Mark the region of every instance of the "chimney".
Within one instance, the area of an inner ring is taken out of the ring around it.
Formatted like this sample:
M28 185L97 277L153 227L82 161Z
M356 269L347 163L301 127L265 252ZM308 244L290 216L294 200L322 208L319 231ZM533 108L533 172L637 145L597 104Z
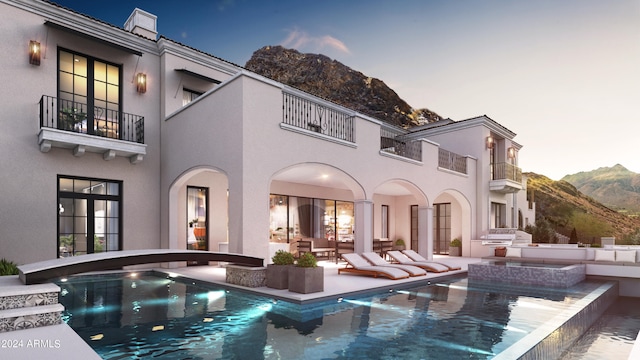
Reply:
M157 29L156 31L157 16L154 15L138 8L135 8L125 23L124 29L131 32L153 40L155 41L157 38Z

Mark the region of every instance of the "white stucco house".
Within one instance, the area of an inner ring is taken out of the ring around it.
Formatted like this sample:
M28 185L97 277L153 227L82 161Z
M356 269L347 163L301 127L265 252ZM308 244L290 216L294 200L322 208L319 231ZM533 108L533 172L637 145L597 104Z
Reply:
M353 241L356 252L372 249L374 239L404 239L407 245L427 257L447 253L450 240L461 238L463 256L488 256L491 247L482 244L493 228L523 228L534 221L535 207L527 200L526 183L517 164L521 145L514 141L515 133L485 115L459 121L446 120L407 131L255 74L222 59L157 35L155 16L136 8L122 29L43 0L0 0L0 62L2 69L0 140L0 256L20 264L93 252L155 248L220 250L268 258L277 248L288 248L301 238L325 238L340 242Z

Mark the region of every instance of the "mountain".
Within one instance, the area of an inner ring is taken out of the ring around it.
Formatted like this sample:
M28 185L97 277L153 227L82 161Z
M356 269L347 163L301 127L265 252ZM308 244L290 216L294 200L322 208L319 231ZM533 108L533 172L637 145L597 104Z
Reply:
M584 194L572 184L564 180L556 181L535 173L526 173L528 179L527 188L536 204L536 220L543 218L547 220L553 225L557 232L569 237L575 227L580 242L590 243L596 238L614 236L619 240L640 229L640 217L630 217L614 210L602 204L593 198Z
M640 215L640 174L630 171L620 164L610 167L604 167L591 171L564 176L562 180L566 181L575 186L578 190L611 208L632 215Z
M321 54L304 54L292 49L287 49L281 46L266 46L254 52L246 64L245 68L258 74L367 115L400 127L407 128L437 121L442 119L439 115L427 109L414 109L401 98L381 80L367 76Z

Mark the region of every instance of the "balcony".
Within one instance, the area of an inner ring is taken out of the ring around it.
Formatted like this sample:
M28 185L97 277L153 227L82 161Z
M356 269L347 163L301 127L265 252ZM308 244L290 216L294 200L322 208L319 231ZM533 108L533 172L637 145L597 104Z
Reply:
M503 163L492 164L491 169L491 173L490 190L503 193L514 193L523 189L522 182L522 172L520 168L512 164L503 162Z
M297 95L292 93L283 92L283 123L290 128L305 130L308 133L317 133L322 135L327 140L334 139L350 143L354 143L354 116L333 106L329 103L323 104L319 101L313 99L302 94Z
M404 132L391 127L388 127L383 124L380 129L381 135L380 151L417 161L422 161L422 144L421 140L413 140L404 138Z
M142 161L146 151L146 146L144 142L144 117L99 107L90 107L85 104L43 95L39 103L39 113L40 129L38 140L41 152L47 152L53 147L73 149L74 156L81 156L86 152L102 153L105 160L110 160L118 156L128 157L133 164Z
M467 174L467 157L439 148L439 152L438 167L452 171L463 174Z

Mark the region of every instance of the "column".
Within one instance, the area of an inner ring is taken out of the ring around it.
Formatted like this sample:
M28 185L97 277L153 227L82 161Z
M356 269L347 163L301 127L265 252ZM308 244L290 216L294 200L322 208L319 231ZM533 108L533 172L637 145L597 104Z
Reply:
M357 253L369 252L373 251L373 201L369 200L356 200L354 203L355 225L355 236L354 251Z
M433 207L421 206L418 209L418 253L424 257L428 259L432 259L433 255Z

